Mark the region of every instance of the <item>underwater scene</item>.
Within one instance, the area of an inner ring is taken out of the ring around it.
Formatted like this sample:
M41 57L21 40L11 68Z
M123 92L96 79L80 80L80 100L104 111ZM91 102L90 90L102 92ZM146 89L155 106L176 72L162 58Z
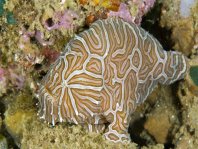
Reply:
M0 0L0 149L141 149L196 149L198 145L198 0Z

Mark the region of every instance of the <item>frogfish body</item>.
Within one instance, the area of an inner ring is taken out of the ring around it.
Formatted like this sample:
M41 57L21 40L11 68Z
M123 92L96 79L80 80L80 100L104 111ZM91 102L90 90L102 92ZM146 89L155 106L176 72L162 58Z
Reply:
M121 19L115 18L111 18L104 20L99 20L92 24L89 29L77 35L69 41L64 51L52 66L47 74L42 81L39 94L40 109L39 113L46 121L53 124L64 121L83 125L81 126L87 127L89 131L103 132L106 139L116 142L131 140L127 131L130 120L130 114L134 111L138 104L142 103L147 97L158 83L163 84L170 84L178 80L183 78L188 71L189 65L186 57L178 52L168 51L164 51L159 42L151 35L135 24L126 22Z

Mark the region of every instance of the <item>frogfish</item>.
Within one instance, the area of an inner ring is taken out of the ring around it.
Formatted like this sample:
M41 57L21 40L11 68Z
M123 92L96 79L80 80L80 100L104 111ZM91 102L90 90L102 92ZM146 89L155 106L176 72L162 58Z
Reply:
M103 20L98 20L91 25L90 28L76 35L68 42L59 58L54 62L46 76L42 80L39 91L39 101L40 105L39 116L54 126L57 122L67 122L81 125L91 131L103 133L105 138L114 142L121 142L130 141L130 137L128 131L131 115L139 104L144 102L147 97L158 84L163 84L167 85L184 78L189 69L188 59L179 52L173 51L165 51L157 40L150 34L140 27L132 23L126 22L118 18L110 18Z

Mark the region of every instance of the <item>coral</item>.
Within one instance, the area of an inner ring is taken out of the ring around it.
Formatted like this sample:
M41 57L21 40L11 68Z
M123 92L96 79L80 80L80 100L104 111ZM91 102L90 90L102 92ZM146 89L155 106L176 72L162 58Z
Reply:
M125 4L126 3L121 3L119 7L119 10L117 11L110 11L108 14L109 17L113 16L117 16L123 19L128 22L132 22L137 24L140 25L142 18L143 14L144 15L154 6L155 0L145 0L141 1L135 0L130 0L128 1L129 5Z
M12 65L14 66L9 66L9 68L0 68L0 85L1 83L0 90L0 95L5 94L7 90L10 86L13 86L15 89L20 90L24 87L25 82L25 78L23 74L19 74L20 71L16 66Z
M130 114L134 111L138 104L143 103L147 97L157 85L158 83L167 85L183 78L188 73L189 67L187 58L179 52L172 51L166 52L155 38L138 26L133 23L129 24L121 19L113 18L97 21L90 26L89 30L83 32L71 39L66 46L65 50L50 69L41 84L39 93L40 111L40 116L48 122L53 124L66 121L76 124L81 124L89 128L89 131L104 132L106 123L110 123L104 135L108 139L115 142L121 142L131 140L127 131L130 121ZM116 26L121 29L115 30ZM179 63L170 63L177 61Z
M53 39L49 39L49 41L44 40L44 36L42 32L38 31L35 32L35 37L39 43L43 46L47 46L52 45L54 44L54 40Z
M106 0L101 2L97 0L95 1L93 1L95 7L96 6L101 7L99 10L92 14L88 15L89 16L85 19L88 21L86 21L88 25L99 19L103 19L107 17L119 17L123 19L128 22L132 22L137 24L140 25L143 15L144 15L154 6L155 0L148 0L140 1L132 0L128 0L124 2L122 2L119 0L114 1L112 0ZM87 1L80 1L81 4L84 5L88 3ZM102 9L102 13L101 11Z
M133 17L134 15L135 19L134 21L136 24L140 24L142 20L143 15L144 15L154 6L155 0L145 0L141 1L137 0L129 0L128 2L130 6L130 10ZM135 4L135 8L134 6Z
M79 0L80 2L80 4L84 5L90 3L90 5L94 5L92 6L98 7L96 6L102 7L109 10L117 11L121 2L121 0L101 0L103 1L99 0L95 0L91 1L87 0Z
M195 89L196 85L192 83L190 72L185 79L185 81L180 82L179 85L178 89L177 94L179 98L178 98L180 102L180 106L182 107L181 115L180 117L181 125L174 137L173 143L174 143L176 149L185 148L183 149L192 148L196 148L198 144L198 124L197 126L198 120L198 115L196 114L198 111L197 107L198 105L198 90ZM190 64L192 67L198 65L198 57L196 56L195 56L190 60Z
M194 2L192 0L188 1L178 0L168 0L162 2L162 13L160 21L161 26L171 30L173 32L172 33L171 37L174 44L173 48L179 51L181 51L185 54L189 56L190 55L196 50L196 46L198 43L196 39L198 35L197 36L198 24L198 14L198 3L196 0L193 4L192 2ZM184 2L189 3L185 5ZM188 8L191 7L191 9ZM185 12L186 14L183 13Z
M136 17L132 17L129 10L128 6L124 3L121 3L119 7L119 10L117 12L111 11L108 13L109 18L110 17L115 16L119 17L128 22L134 22L135 18Z
M8 76L6 77L9 77L12 84L13 84L16 89L22 89L24 87L25 81L25 76L23 74L15 73L18 71L13 68L14 67L16 68L16 66L11 66L12 67L8 68Z
M56 127L51 128L47 126L47 125L36 120L36 116L37 115L33 116L34 121L30 121L26 123L24 129L24 133L21 144L21 148L27 148L38 149L47 148L80 148L84 149L91 148L104 148L109 149L116 148L114 149L124 148L128 149L131 148L135 149L136 148L136 144L132 143L128 144L114 144L107 141L103 139L103 138L100 134L92 133L88 133L79 126L71 125L59 125Z
M8 106L6 111L4 115L5 116L4 123L8 132L9 132L14 139L16 143L19 146L21 140L23 135L23 129L24 125L28 120L32 119L32 116L36 113L34 109L33 108L35 104L34 100L31 95L30 92L26 91L26 93L23 93L23 92L14 97L11 95L10 103Z
M116 11L118 11L120 4L121 3L120 0L103 0L101 4L100 5L105 8L109 10ZM97 1L99 0L94 0Z
M35 7L39 12L36 17L37 20L37 18L40 20L35 21L35 24L33 24L29 27L31 28L35 28L44 34L44 39L47 39L50 35L52 39L53 38L52 35L54 34L53 30L59 31L60 33L59 37L60 36L66 35L66 36L70 35L73 36L74 32L79 26L84 18L83 15L83 13L81 13L81 17L79 17L80 10L74 1L70 0L66 1L63 3L59 3L59 1L53 2L51 3L45 2L38 0L37 3L34 3Z
M18 45L20 49L28 51L28 53L31 53L30 50L33 49L31 45L32 45L31 40L31 38L35 38L39 43L40 44L43 46L47 46L55 44L54 43L53 39L49 39L48 41L44 39L44 36L42 32L37 30L36 31L32 31L32 32L25 30L27 29L22 28L20 31L20 34L19 45Z
M93 14L88 15L86 18L85 22L87 26L89 26L94 22L99 19L107 19L108 15L108 11L106 11L102 9L103 10L100 10L96 12Z
M0 81L2 85L1 87L4 87L4 89L9 88L7 87L8 83L8 82L12 84L9 84L17 89L22 89L24 86L25 82L25 78L24 74L21 74L20 69L14 65L10 65L8 68L4 69L1 68L1 70L2 72Z
M187 82L182 83L181 81L179 88L178 94L182 107L183 105L182 116L182 125L179 130L176 134L174 140L175 148L179 148L177 149L184 148L196 148L198 144L198 126L197 124L198 120L198 116L197 114L198 110L197 105L198 107L198 95L193 93Z
M55 62L55 60L59 57L60 53L60 52L53 50L48 47L45 47L42 52L42 56L43 54L46 59L47 59L48 63L49 64L53 64L51 63Z
M49 20L46 20L44 24L45 26L48 30L61 29L70 29L70 30L74 28L73 20L76 19L80 18L79 17L76 12L75 12L71 10L66 10L62 12L55 12L54 16L53 17L48 19Z
M13 114L11 114L5 113L5 117L6 117L4 121L4 122L6 126L6 128L9 133L14 139L16 143L19 147L20 140L22 139L23 133L23 126L27 121L27 120L31 119L33 115L36 112L31 111L27 111L19 110L17 111Z
M136 148L136 143L120 144L114 144L107 141L103 138L101 134L93 133L88 133L81 127L76 125L66 124L58 125L57 127L53 127L43 122L38 118L35 106L35 102L33 97L32 97L30 92L29 92L19 94L17 97L12 96L10 97L12 102L8 105L5 115L4 123L6 127L8 132L11 134L15 141L18 146L23 149L28 148L36 149L41 148L39 149L48 148L80 148L84 149L91 148L130 148Z
M6 71L2 68L0 68L0 95L4 94L5 92L6 94L6 89L8 81L7 80L6 75Z

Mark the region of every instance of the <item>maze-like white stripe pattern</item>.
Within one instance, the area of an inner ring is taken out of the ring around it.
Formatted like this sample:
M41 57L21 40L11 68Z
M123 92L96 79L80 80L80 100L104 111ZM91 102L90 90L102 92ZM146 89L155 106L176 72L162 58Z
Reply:
M92 24L90 28L71 39L62 55L59 57L43 80L40 90L40 96L39 100L41 105L40 112L41 117L53 125L57 122L67 121L77 124L81 124L86 127L91 131L101 132L107 127L104 134L106 138L115 142L129 140L130 138L127 132L130 119L130 115L138 104L143 102L153 89L158 83L165 84L169 84L179 79L183 78L188 70L188 66L186 58L181 54L177 52L168 52L164 51L158 41L152 36L141 28L134 24L130 24L118 18L112 18L104 20L99 20Z

